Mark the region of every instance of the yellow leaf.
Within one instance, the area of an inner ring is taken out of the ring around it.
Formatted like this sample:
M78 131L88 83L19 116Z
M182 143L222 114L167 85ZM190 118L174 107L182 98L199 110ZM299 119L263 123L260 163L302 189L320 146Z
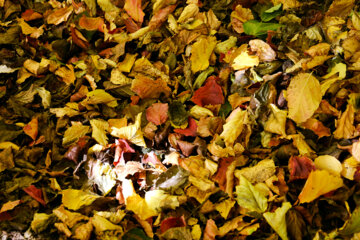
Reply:
M244 70L249 68L255 66L259 65L259 57L255 55L249 55L247 51L243 51L245 52L241 52L233 61L232 66L234 70Z
M132 80L124 75L118 68L114 68L111 72L110 82L117 85L122 86L126 85L131 84Z
M201 117L214 116L213 113L213 112L206 108L197 105L193 106L190 110L190 115L197 119L200 119Z
M141 197L137 194L134 194L126 198L126 209L133 212L137 215L143 220L145 220L158 214L156 210L155 210L147 204L146 200Z
M35 213L33 219L31 223L31 228L35 233L39 233L45 230L47 227L51 222L50 220L54 217L53 216L52 214L39 213Z
M123 231L122 227L114 224L105 218L97 214L95 214L91 219L91 223L92 223L97 233L101 233L105 231L119 231L121 234Z
M287 240L288 238L287 234L286 215L287 211L293 206L288 202L283 202L281 207L277 208L274 212L267 212L263 214L264 217L268 223L275 231L281 238L283 240Z
M333 67L331 68L330 72L322 77L322 78L327 79L331 77L336 74L338 74L339 79L344 79L346 76L346 64L342 63L338 63Z
M284 10L293 8L297 8L301 6L303 4L296 0L271 0L274 5L277 5L281 3L283 4L283 8Z
M62 67L57 70L56 70L55 74L61 78L63 82L64 82L68 85L73 84L76 79L73 66L71 64L67 64L66 67Z
M229 213L233 206L235 205L236 201L235 201L231 199L227 199L221 202L216 204L215 207L215 208L220 214L224 219L227 219Z
M110 107L115 107L118 105L116 99L104 90L102 89L96 89L96 90L89 92L86 99L84 99L82 103L87 104L105 104Z
M301 123L306 121L307 119L311 117L318 107L320 103L322 98L321 93L321 89L319 81L313 76L309 73L300 73L291 79L290 85L287 90L287 96L289 111L289 117L297 123Z
M81 124L75 124L67 129L64 134L64 137L62 142L64 146L72 143L77 141L80 138L84 136L89 132L90 128L89 126L85 126L80 123Z
M126 53L125 58L122 62L118 63L117 66L118 70L122 72L130 72L135 62L137 55L138 54L132 54Z
M354 157L350 157L350 158L345 159L342 164L342 169L341 175L345 178L349 179L350 180L354 180L354 175L356 172L359 165L359 163Z
M308 155L315 152L311 149L304 139L304 136L300 133L298 134L290 135L288 138L293 140L293 144L299 151L300 155Z
M91 221L88 221L87 223L79 225L76 229L75 228L74 235L72 237L75 239L85 240L89 240L93 229L93 225L92 225Z
M321 65L327 60L333 57L334 56L324 56L320 55L322 56L314 56L314 57L310 59L306 59L306 61L302 63L302 69L304 70L308 70L320 65Z
M191 69L193 73L207 69L209 65L209 59L217 43L216 37L211 36L206 38L201 38L195 42L192 46L191 53L190 62L191 60Z
M275 164L273 160L271 159L265 159L256 164L255 166L243 168L235 171L235 176L240 180L240 176L244 176L247 180L253 184L258 183L264 182L265 181L269 178L275 174L276 170Z
M330 6L327 12L326 11L326 16L334 16L344 18L348 16L352 10L354 6L355 2L355 0L334 0Z
M335 120L336 129L333 134L336 139L340 139L344 138L345 139L349 139L353 137L355 130L355 126L353 125L355 112L353 107L352 104L348 104L346 110L341 115L339 120Z
M2 213L13 209L21 203L21 200L17 200L13 201L9 201L3 204L3 205L0 210L0 213Z
M143 137L143 133L141 129L141 119L142 113L139 113L136 118L135 123L125 127L120 128L112 127L111 134L112 135L119 138L123 138L128 140L134 144L138 145L139 146L146 147L146 144Z
M340 161L336 158L330 155L320 155L322 156L318 156L314 161L314 162L316 169L322 170L326 170L331 173L335 175L340 175L340 174L342 171L342 166Z
M11 147L11 148L15 150L19 150L20 147L17 145L11 142L1 142L0 145L0 149L6 149Z
M183 9L183 10L177 21L177 22L182 23L188 21L194 17L199 13L199 6L198 8L197 4L192 3L188 5Z
M17 20L20 27L21 27L22 31L22 33L26 35L31 35L29 36L33 38L37 38L39 37L43 34L44 30L43 31L43 26L42 26L38 28L32 27L23 20L25 19L19 18Z
M225 124L223 126L223 131L220 135L224 140L225 143L227 147L229 146L233 146L234 143L243 130L244 124L248 124L248 115L246 110L242 110L238 108L231 113L227 119Z
M329 192L337 189L343 186L343 181L340 176L337 176L332 174L325 170L315 170L310 173L308 178L298 198L299 198L300 203L304 203L313 201L314 200L320 196Z
M264 130L271 133L279 134L283 136L286 136L286 130L285 130L287 115L287 111L278 109L276 105L274 104L270 104L270 108L272 112L266 123L265 122Z
M321 92L322 96L324 96L326 92L333 84L339 80L340 80L340 78L336 76L332 77L331 77L321 82Z
M92 129L92 136L97 142L103 146L106 146L108 142L108 139L106 135L106 132L109 127L109 125L107 121L99 119L91 119L90 122Z
M88 220L88 217L76 212L72 212L65 209L63 205L61 205L61 206L53 210L53 212L57 218L71 228L78 222L82 220Z
M324 42L322 43L317 44L313 46L312 46L303 53L310 55L312 57L323 55L327 55L330 49L330 44Z
M168 194L168 193L163 190L151 190L146 192L145 195L145 200L148 205L149 206L153 209L160 212L162 208L167 209L176 209L180 204L177 196Z
M75 211L81 208L81 207L89 205L96 200L99 196L85 192L81 190L71 189L67 189L62 191L62 202L65 207L71 210L75 210Z

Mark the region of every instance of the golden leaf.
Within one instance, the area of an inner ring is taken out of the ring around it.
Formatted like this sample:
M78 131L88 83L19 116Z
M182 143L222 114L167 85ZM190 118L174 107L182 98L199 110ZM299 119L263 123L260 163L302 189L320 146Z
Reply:
M291 79L290 85L287 90L287 96L289 111L289 117L297 123L301 123L304 122L311 117L318 107L320 103L322 98L321 91L321 87L319 82L312 74L308 73L300 73Z
M249 55L247 51L242 51L233 61L232 66L234 70L244 70L249 68L255 66L259 65L259 57L255 55Z
M236 108L230 115L227 119L225 124L223 126L223 131L220 135L221 138L222 136L227 147L232 146L237 138L241 133L243 130L244 124L248 124L248 116L247 111Z
M68 85L73 84L76 79L73 66L71 64L67 64L66 67L62 67L57 70L56 70L55 74L61 78L62 78L62 81L66 83Z
M340 176L337 176L332 174L325 170L315 170L310 173L308 178L298 198L299 198L300 203L304 203L313 201L314 200L322 195L334 190L335 190L343 186L343 181Z
M286 130L285 130L287 115L287 111L278 109L275 104L270 104L270 107L272 112L269 117L266 123L265 122L264 130L271 133L279 134L283 136L286 136Z
M71 5L67 7L54 10L50 15L48 15L47 19L47 23L50 24L58 25L63 22L66 21L67 21L68 17L69 17L73 10L73 5L72 7Z
M217 43L216 37L211 36L206 38L201 38L195 42L192 46L191 53L190 62L191 60L191 69L193 73L207 69L209 65L209 59Z

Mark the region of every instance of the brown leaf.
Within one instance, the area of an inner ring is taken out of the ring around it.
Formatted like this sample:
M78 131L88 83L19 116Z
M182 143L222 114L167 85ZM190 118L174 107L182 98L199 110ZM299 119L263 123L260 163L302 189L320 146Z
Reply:
M330 136L331 134L330 129L324 126L323 123L318 120L314 118L310 118L305 122L300 125L303 126L303 127L311 130L320 138L326 136Z
M102 18L98 17L94 18L90 17L85 17L87 16L83 15L82 16L79 20L79 26L84 29L90 31L94 31L99 30L97 31L103 32L103 27L104 21Z
M26 21L30 21L38 19L41 19L43 17L40 13L33 11L35 10L30 9L26 9L21 15L22 18Z
M24 133L33 139L35 141L37 137L38 133L38 120L37 118L33 118L28 124L23 127L23 131L26 132Z
M58 25L63 22L67 20L71 14L73 10L73 7L71 6L67 6L69 7L66 7L54 10L51 14L47 16L47 23L50 24Z

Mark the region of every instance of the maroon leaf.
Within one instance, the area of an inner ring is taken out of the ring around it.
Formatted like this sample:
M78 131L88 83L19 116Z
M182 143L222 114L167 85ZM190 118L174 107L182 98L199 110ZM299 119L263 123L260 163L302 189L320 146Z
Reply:
M289 161L288 168L289 166L290 176L290 181L296 180L299 179L307 179L311 171L315 170L315 166L312 160L304 156L292 156Z

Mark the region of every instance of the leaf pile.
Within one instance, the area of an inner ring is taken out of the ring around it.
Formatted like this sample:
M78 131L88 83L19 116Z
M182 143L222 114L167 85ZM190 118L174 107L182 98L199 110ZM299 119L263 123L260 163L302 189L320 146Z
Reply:
M0 225L2 239L294 239L360 239L360 71L360 4L354 0L314 1L280 0L190 0L186 1L172 0L90 0L46 1L0 0L0 207Z

